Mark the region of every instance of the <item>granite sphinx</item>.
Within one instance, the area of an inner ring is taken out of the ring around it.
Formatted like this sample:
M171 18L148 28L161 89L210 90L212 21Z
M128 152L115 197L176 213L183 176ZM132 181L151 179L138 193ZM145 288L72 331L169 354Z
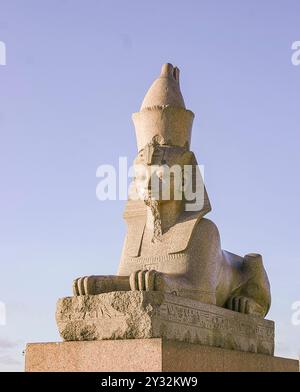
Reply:
M211 210L210 202L196 158L190 148L192 126L194 115L192 111L186 109L179 85L179 69L166 63L144 98L140 111L133 114L138 150L133 166L134 174L124 215L128 226L117 274L108 276L100 275L86 276L75 279L73 283L73 296L59 299L57 306L56 319L60 334L65 341L120 339L138 339L161 338L237 350L274 355L274 322L264 319L269 309L271 300L269 283L261 255L252 252L242 257L222 249L217 226L204 216Z
M211 209L209 199L203 182L198 186L199 194L199 209L193 207L192 202L186 200L184 196L175 198L175 193L181 192L184 185L176 186L173 175L165 168L191 166L191 183L195 182L196 177L201 179L195 155L190 149L192 124L194 113L186 109L179 85L179 69L169 64L164 64L159 78L155 80L144 98L140 111L133 114L138 148L138 154L134 162L136 170L134 184L139 197L128 201L124 215L128 228L118 271L116 276L89 276L76 279L73 285L74 295L92 295L116 291L145 290L162 291L205 303L219 306L243 313L265 316L270 308L270 286L261 255L254 253L247 254L243 257L221 249L220 235L217 227L212 221L204 217ZM153 196L151 186L154 178L164 182L165 171L169 179L170 198L160 198L162 191Z

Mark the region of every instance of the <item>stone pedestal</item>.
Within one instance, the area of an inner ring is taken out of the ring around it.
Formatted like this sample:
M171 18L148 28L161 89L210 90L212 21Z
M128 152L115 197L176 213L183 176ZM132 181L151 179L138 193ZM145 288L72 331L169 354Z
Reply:
M299 371L298 361L273 357L274 343L274 322L258 317L247 315L169 294L153 291L121 291L95 295L68 297L58 300L56 318L59 331L65 342L28 344L26 350L26 371L98 371L115 372L146 371L150 372L181 371Z
M258 317L243 314L219 307L202 303L170 294L154 291L121 291L97 295L68 297L58 300L56 318L59 331L63 339L67 341L82 341L116 339L144 339L161 338L235 350L273 355L274 351L274 322Z
M151 339L140 339L70 342L28 344L26 350L25 370L29 372L38 371L67 371L130 372L155 372L183 371L210 372L226 371L285 372L299 372L299 361L274 357L269 355L257 354L204 346L197 344L167 340L160 338Z

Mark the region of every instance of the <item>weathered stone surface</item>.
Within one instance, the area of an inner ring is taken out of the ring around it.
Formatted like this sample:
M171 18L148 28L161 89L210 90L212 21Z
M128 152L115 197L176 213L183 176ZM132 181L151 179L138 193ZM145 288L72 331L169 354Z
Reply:
M25 370L29 372L47 371L100 372L180 372L229 372L299 372L299 366L298 361L289 359L259 354L236 351L219 348L203 346L196 344L167 340L159 338L141 339L67 342L53 343L36 343L27 345L26 350Z
M274 349L274 322L256 316L243 314L219 307L161 292L151 291L119 291L104 294L68 297L58 300L56 318L59 331L63 339L67 341L119 339L133 339L162 338L236 350L273 355Z

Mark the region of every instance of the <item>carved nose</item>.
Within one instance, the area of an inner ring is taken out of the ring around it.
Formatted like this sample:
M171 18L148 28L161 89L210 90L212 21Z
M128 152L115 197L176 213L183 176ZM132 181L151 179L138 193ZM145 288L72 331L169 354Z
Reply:
M157 176L160 180L163 179L164 175L164 168L165 167L161 166L156 170L156 174Z

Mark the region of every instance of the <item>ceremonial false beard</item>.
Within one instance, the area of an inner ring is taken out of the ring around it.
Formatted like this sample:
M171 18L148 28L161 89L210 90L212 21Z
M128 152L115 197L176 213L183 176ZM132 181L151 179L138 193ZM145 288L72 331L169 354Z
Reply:
M149 207L152 215L153 221L153 232L152 243L160 242L162 239L162 226L160 214L158 206L158 201L152 198L150 194L147 194L144 199L144 201L147 207Z

